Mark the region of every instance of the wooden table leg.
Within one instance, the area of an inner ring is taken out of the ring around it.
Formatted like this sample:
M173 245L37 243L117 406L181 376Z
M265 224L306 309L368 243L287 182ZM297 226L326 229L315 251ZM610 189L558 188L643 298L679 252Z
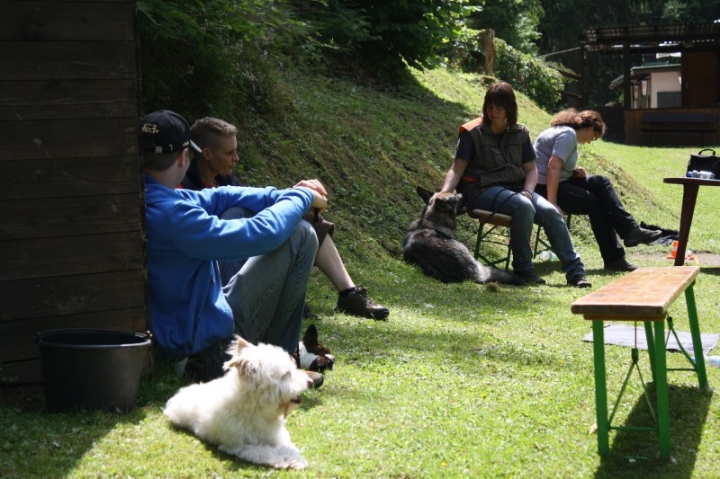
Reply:
M610 453L609 442L609 425L607 395L606 376L604 346L604 322L597 320L592 321L595 379L596 413L597 434L598 442L598 454L601 456L606 456Z
M698 376L699 388L702 391L707 391L710 389L708 384L707 377L706 368L704 360L704 352L702 348L701 336L692 283L685 291L685 295L689 319L689 323L693 345L693 349L695 361L695 370Z
M657 416L659 440L659 454L661 459L668 459L670 456L670 438L669 415L669 406L667 376L666 359L666 351L663 344L659 345L655 344L655 382L657 409ZM654 321L655 333L655 337L658 341L662 341L664 337L664 321Z
M685 257L689 235L699 188L698 184L683 184L683 195L681 213L678 247L674 264L674 266L680 266L684 265Z

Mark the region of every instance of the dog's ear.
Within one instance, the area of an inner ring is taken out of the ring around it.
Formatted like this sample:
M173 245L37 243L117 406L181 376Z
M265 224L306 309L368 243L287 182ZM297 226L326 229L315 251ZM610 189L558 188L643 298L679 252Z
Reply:
M238 373L248 378L252 378L257 375L260 368L260 365L254 360L246 358L242 358L235 356L223 364L223 369L227 371L234 367L237 369Z
M303 343L307 345L308 344L317 344L318 340L318 333L317 329L315 325L310 325L307 329L303 337Z
M433 195L434 193L420 186L416 186L416 190L417 194L421 197L426 204L428 204L430 199Z
M253 345L241 337L236 335L235 338L232 342L227 352L231 359L227 361L223 364L223 370L229 370L230 368L238 366L240 361L240 355L243 349L247 347L252 347Z

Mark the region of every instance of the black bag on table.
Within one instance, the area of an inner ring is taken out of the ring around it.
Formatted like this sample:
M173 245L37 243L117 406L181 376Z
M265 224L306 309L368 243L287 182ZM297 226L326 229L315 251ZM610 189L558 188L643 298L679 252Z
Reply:
M699 151L698 154L691 154L691 156L687 166L687 176L691 176L690 173L694 171L702 172L701 171L711 172L715 175L715 179L720 179L720 157L718 157L713 149L707 148ZM713 154L703 154L706 152L710 152Z

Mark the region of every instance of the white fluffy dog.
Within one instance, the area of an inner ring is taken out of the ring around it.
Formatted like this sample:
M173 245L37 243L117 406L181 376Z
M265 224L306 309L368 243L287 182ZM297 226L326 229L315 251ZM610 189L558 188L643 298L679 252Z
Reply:
M285 418L301 404L301 395L312 383L307 374L297 368L295 363L288 353L279 347L265 344L254 345L237 336L228 351L232 358L224 364L225 376L206 383L195 384L182 388L167 402L164 412L174 425L190 430L198 437L219 446L220 450L250 462L282 469L304 469L309 465L292 442L285 426Z

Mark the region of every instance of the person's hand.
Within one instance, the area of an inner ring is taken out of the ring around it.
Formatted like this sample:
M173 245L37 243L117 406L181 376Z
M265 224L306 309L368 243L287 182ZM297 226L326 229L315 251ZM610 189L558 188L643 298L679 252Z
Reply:
M297 183L293 188L304 187L308 188L314 193L314 198L311 206L319 212L323 212L326 208L328 203L327 196L327 192L319 180L313 179L309 180L303 180Z
M327 191L319 180L315 179L311 179L309 180L302 180L296 184L293 188L302 187L306 187L314 191L318 192L321 196L327 197Z
M579 167L573 170L573 175L571 176L578 178L584 178L586 177L586 173L583 167Z
M560 214L564 216L565 214L561 208L557 204L553 203L552 204Z

